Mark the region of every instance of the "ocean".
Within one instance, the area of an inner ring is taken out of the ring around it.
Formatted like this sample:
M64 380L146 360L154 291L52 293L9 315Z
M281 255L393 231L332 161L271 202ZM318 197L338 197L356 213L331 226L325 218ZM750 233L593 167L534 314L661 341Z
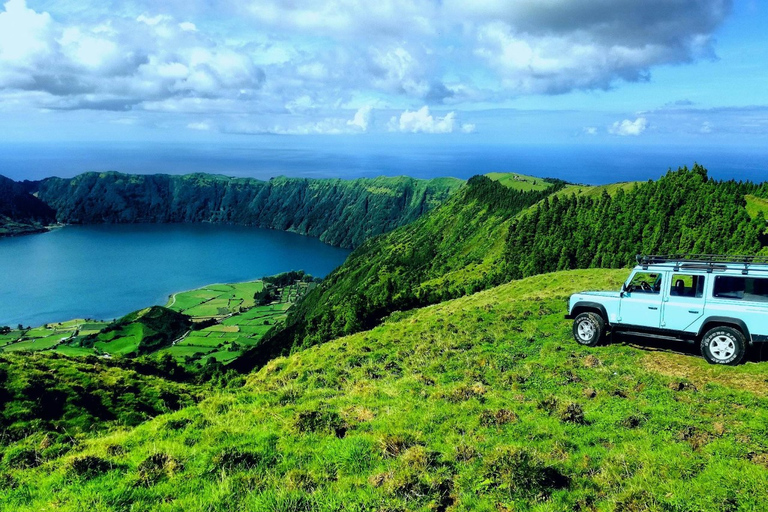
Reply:
M576 183L597 185L615 182L656 179L669 169L698 162L708 168L711 176L720 179L763 181L768 179L768 152L761 148L649 146L626 144L607 146L588 144L573 145L531 144L522 145L432 141L416 143L383 141L362 145L359 138L343 136L307 137L255 137L253 141L223 144L142 143L68 144L0 144L0 174L18 180L36 180L51 176L70 177L85 171L118 171L130 173L162 173L177 174L201 172L267 179L279 175L316 178L347 178L406 175L421 178L451 176L464 179L488 172L513 172L542 177L553 177Z

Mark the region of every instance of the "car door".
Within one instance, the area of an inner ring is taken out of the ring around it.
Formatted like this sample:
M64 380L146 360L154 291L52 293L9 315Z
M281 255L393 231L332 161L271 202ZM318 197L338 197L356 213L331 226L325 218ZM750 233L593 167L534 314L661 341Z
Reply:
M624 295L620 300L618 323L623 325L650 328L659 328L661 323L662 289L664 285L664 273L641 270L634 273L625 287Z
M665 288L665 292L662 315L662 328L678 331L685 331L704 315L705 305L705 289L706 275L691 273L672 273L668 284Z

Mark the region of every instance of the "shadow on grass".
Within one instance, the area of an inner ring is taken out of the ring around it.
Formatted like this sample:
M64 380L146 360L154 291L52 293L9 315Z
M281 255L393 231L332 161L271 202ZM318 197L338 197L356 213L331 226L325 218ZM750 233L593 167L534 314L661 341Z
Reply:
M692 342L669 340L658 338L638 336L622 333L616 333L609 336L607 343L612 344L625 344L641 350L652 352L667 352L694 357L701 357L700 347L698 342ZM768 343L756 343L747 348L747 352L742 362L752 362L757 363L768 362Z

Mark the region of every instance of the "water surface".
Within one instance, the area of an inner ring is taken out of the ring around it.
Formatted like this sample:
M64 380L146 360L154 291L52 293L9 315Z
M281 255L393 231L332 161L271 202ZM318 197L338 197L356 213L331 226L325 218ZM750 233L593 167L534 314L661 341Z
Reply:
M327 245L316 239L291 233L246 227L200 224L68 226L48 233L0 239L0 325L15 326L20 323L31 326L77 318L111 319L154 304L164 305L172 292L191 289L214 283L245 281L290 270L303 270L315 276L323 277L343 262L350 251Z

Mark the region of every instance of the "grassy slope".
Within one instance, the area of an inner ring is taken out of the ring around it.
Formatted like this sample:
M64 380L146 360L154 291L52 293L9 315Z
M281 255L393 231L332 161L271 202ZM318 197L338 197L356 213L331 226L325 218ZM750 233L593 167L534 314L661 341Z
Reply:
M352 253L345 263L331 274L290 313L285 328L267 339L240 362L245 366L257 366L275 355L288 352L292 347L306 346L371 327L392 311L409 309L486 288L493 279L494 264L502 255L509 225L518 212L546 195L547 191L512 191L483 176L477 176L442 205L411 224L369 241Z
M509 173L491 172L484 175L489 178L500 183L505 186L518 190L544 190L550 187L551 184L540 178L514 173Z
M629 510L758 510L763 506L768 477L768 438L764 435L768 414L768 370L764 364L748 363L737 368L708 366L700 359L686 354L640 350L624 344L585 349L571 340L569 322L563 320L564 298L575 290L618 287L626 271L588 270L538 276L394 317L375 329L330 342L273 362L252 376L244 389L211 398L133 429L85 441L77 450L32 469L4 465L0 473L0 508L7 510L207 510L298 511L321 510Z
M117 427L134 426L158 414L179 409L196 401L200 388L164 379L155 375L160 374L186 378L181 369L141 362L120 364L99 359L95 357L72 359L55 354L0 354L0 462L0 466L14 464L8 459L25 452L32 457L34 463L55 456L75 446L88 434ZM21 444L10 448L5 447L21 439Z
M83 338L77 346L92 347L99 351L117 355L142 354L153 352L162 347L168 346L175 340L186 333L191 329L191 321L188 317L170 309L159 306L153 306L132 313L110 324L97 333Z
M746 209L749 214L752 218L757 218L758 214L761 213L768 219L768 199L757 197L753 195L745 195L746 205Z

